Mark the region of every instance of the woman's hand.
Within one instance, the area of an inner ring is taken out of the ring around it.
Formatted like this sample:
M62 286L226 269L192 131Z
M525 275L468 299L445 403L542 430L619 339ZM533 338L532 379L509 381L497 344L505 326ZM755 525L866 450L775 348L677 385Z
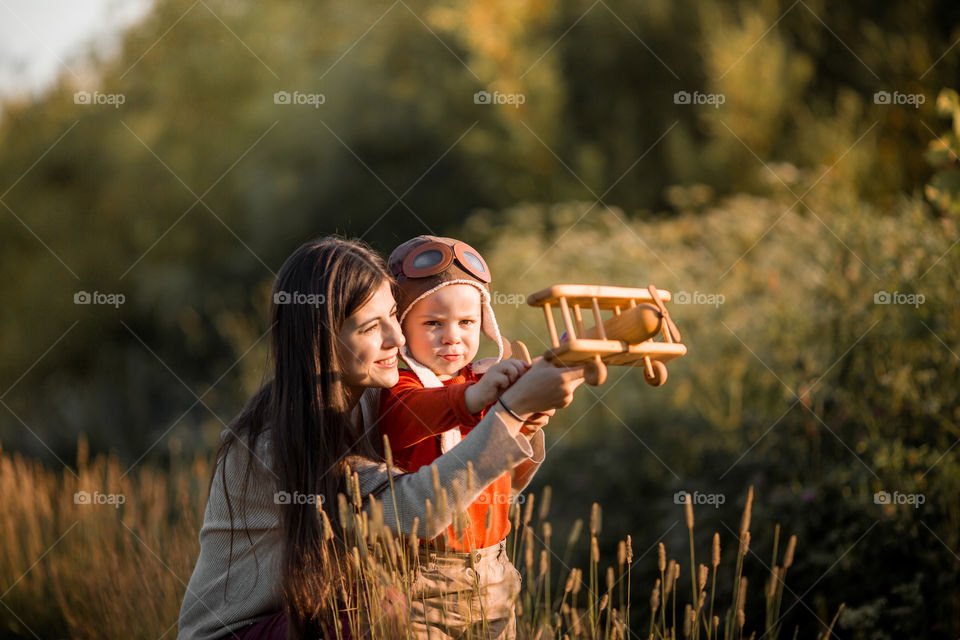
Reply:
M478 413L484 408L496 401L504 391L512 385L531 366L519 360L511 359L505 359L486 371L479 381L467 388L465 392L465 402L467 411L472 414Z
M536 412L544 412L566 407L572 402L574 390L584 382L583 366L567 368L557 367L539 357L530 368L508 389L500 397L513 412L525 418Z
M550 418L556 413L556 409L552 409L545 412L538 412L531 415L521 426L520 430L524 435L531 436L548 424Z

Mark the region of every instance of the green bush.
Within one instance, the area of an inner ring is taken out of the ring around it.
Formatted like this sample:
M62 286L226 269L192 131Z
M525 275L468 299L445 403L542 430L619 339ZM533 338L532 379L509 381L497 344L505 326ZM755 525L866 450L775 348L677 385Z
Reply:
M960 416L954 388L960 372L960 310L953 299L960 271L955 217L935 215L922 201L905 197L886 212L859 201L827 177L799 205L785 187L766 197L737 195L670 219L633 220L615 208L579 203L516 206L499 218L490 213L471 218L462 235L485 239L495 292L525 295L556 282L644 285L715 297L716 304L670 304L671 311L690 352L672 364L666 387L648 388L638 371L612 368L606 386L587 390L549 426L550 458L537 478L576 505L591 499L607 505L612 529L633 531L643 521L650 536L668 531L678 517L672 494L681 489L738 495L745 484L755 484L765 509L760 521L790 523L809 558L797 574L797 594L812 586L825 599L822 614L846 600L839 626L858 637L897 637L896 629L917 638L933 627L955 631L957 570L952 552L960 536L957 520L960 491L956 425ZM542 353L547 338L540 309L500 304L496 308L502 331ZM924 505L875 504L874 493L924 494ZM705 521L716 530L736 505L727 504ZM801 193L823 170L800 173L794 192Z

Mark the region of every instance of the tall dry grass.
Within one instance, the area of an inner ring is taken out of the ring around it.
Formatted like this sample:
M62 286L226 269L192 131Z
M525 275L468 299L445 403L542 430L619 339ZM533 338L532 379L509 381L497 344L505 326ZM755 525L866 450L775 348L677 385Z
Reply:
M143 638L174 638L181 599L199 550L198 533L206 500L211 467L203 457L184 464L174 454L171 472L143 466L128 474L116 458L102 455L88 461L86 444L81 440L76 472L51 470L36 462L0 450L0 500L6 516L0 523L0 637ZM691 504L684 505L689 538L689 565L684 568L660 543L656 559L635 559L631 535L617 542L614 563L602 568L599 535L603 524L600 506L593 503L587 525L577 519L566 537L556 540L549 517L551 494L550 488L511 507L513 530L506 543L512 560L525 577L516 601L518 637L536 639L705 638L709 640L757 636L774 639L782 632L780 616L785 580L795 557L797 539L791 536L779 556L779 526L774 533L772 573L763 590L749 589L742 570L750 560L751 487L742 519L738 549L721 550L719 533L699 564L694 543L694 514ZM340 637L404 637L412 633L402 600L412 597L411 582L419 539L394 535L376 503L370 514L360 510L354 483L336 507L345 526L341 532L325 525L325 546L331 552L335 536L345 541L349 556L345 568L334 575L336 605L342 609ZM767 615L760 625L746 621L747 598L763 598ZM651 588L648 607L637 607L633 590L637 579ZM732 586L733 602L719 602L716 585L725 580ZM585 569L570 566L576 550L587 549L590 558ZM722 554L734 553L735 562L721 563ZM459 499L438 490L439 501ZM723 575L722 566L733 564L732 575ZM832 629L822 629L818 636L829 639Z
M198 457L190 463L175 462L171 472L160 471L148 466L137 466L126 476L127 468L111 455L88 460L86 443L81 439L76 470L54 471L19 455L0 452L0 501L5 515L0 522L0 631L2 637L79 638L175 638L179 606L200 547L198 537L211 471L206 459Z

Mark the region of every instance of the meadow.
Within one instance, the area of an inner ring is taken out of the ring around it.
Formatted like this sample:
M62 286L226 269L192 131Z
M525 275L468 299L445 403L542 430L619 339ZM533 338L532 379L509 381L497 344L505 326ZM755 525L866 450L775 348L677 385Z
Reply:
M4 520L0 575L16 577L0 584L10 617L4 637L143 638L176 638L176 623L183 594L199 548L197 533L202 517L210 466L200 457L167 473L145 467L131 477L114 457L100 456L87 460L85 443L81 441L76 473L50 471L17 455L0 454L0 497L10 516ZM656 552L637 557L630 534L616 543L614 564L602 564L598 537L602 528L602 509L596 503L565 532L554 533L549 517L552 490L548 487L511 507L513 529L506 543L512 559L524 576L524 585L516 600L519 637L526 638L684 638L743 638L753 633L776 639L782 631L781 603L797 545L796 535L780 540L780 526L776 526L769 579L748 592L765 607L766 620L747 623L745 614L748 590L744 564L766 565L750 547L753 489L747 493L737 544L722 550L718 531L698 563L694 541L694 508L690 502L680 506L689 535L689 549L669 556L663 542L656 543ZM383 525L383 519L353 509L353 496L340 504L347 530L335 533L355 559L350 570L330 577L341 586L345 626L336 636L405 637L405 621L385 614L385 591L391 587L409 597L409 583L404 580L418 538L397 539ZM736 598L731 602L715 601L717 580L731 582ZM649 591L648 608L631 610L632 590ZM590 560L583 569L568 566L577 546L588 552ZM836 618L815 637L828 638ZM323 547L332 553L332 529Z
M637 369L612 368L603 387L585 387L546 427L547 459L515 509L509 549L525 580L518 601L521 637L737 638L954 639L960 637L960 330L960 95L960 4L950 0L897 3L772 0L476 0L328 1L156 0L143 19L119 34L113 51L81 52L44 91L3 96L0 107L0 483L0 638L171 638L193 564L218 438L266 376L271 286L286 255L309 238L330 234L361 237L383 255L421 232L457 237L478 248L491 268L494 309L503 334L541 353L548 341L541 313L525 304L525 296L558 282L665 288L688 354L671 364L667 385L652 389ZM351 624L362 627L379 594L367 560L396 561L399 548L377 530L352 539L358 565L331 580L350 580ZM694 495L692 520L678 496Z

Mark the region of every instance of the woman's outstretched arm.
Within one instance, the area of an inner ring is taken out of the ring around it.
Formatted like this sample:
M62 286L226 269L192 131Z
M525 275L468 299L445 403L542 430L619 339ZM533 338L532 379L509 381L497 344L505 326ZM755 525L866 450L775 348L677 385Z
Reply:
M512 489L515 494L522 492L528 485L545 459L545 438L542 430L538 430L535 434L527 438L533 450L532 456L523 461L513 469L512 482Z
M350 458L351 467L357 472L361 494L365 496L372 495L383 507L383 520L385 525L406 535L411 535L414 519L419 519L417 536L429 539L441 534L451 523L459 501L462 509L474 501L486 487L506 472L527 460L535 453L526 436L515 434L520 424L501 409L492 409L476 427L454 448L434 461L432 465L422 467L416 472L406 473L393 469L393 492L391 489L386 464L361 458ZM433 480L433 468L435 466L440 489L446 491L447 500L444 506L435 490ZM426 500L432 504L432 523L427 523ZM469 479L468 463L472 463L473 477ZM369 510L369 500L365 505Z
M436 459L432 465L423 467L412 473L394 472L392 494L386 464L354 457L349 462L358 475L361 494L366 497L371 495L383 505L383 524L404 534L411 534L414 518L420 519L416 534L422 538L432 538L442 533L451 523L459 501L462 508L473 502L487 486L503 474L530 459L536 453L528 438L520 433L521 423L498 404L494 406L474 429L453 449ZM583 382L582 368L561 369L543 361L536 363L500 397L515 413L525 420L535 413L567 406L572 400L574 390ZM433 468L436 469L440 490L447 493L446 504L442 504L433 483ZM432 504L432 522L426 522L426 500ZM473 469L472 482L468 480L470 465ZM377 431L370 428L367 415L368 433ZM529 473L528 463L522 471Z

